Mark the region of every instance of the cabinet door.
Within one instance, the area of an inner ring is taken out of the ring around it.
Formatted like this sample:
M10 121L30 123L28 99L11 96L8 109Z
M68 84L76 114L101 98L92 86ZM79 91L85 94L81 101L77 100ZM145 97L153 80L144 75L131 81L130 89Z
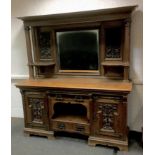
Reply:
M123 97L119 96L115 97L110 96L104 96L99 98L94 101L94 111L95 109L94 118L94 131L95 135L97 135L121 137L126 133L126 103L123 103Z
M27 127L43 129L48 129L48 115L47 100L46 95L44 93L36 92L26 92L24 97L25 97L24 107L25 117L25 126Z

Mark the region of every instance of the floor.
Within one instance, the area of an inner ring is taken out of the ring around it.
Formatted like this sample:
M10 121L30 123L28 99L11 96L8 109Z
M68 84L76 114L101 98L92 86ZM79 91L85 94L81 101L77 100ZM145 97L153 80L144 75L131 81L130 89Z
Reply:
M57 139L53 140L48 140L47 138L35 136L28 137L24 137L23 130L24 125L23 122L24 122L22 118L12 118L11 128L11 141L12 145L11 149L12 155L141 155L143 154L143 150L141 146L134 140L130 140L129 151L127 152L123 152L115 150L112 148L101 146L92 147L87 145L87 140L83 138L73 138L65 135L58 136Z

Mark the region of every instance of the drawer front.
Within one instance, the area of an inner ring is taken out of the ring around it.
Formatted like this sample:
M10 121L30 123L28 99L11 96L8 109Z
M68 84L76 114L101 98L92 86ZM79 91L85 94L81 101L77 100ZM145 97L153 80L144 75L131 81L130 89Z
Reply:
M80 133L84 133L88 135L90 134L90 125L74 124L73 127L76 132Z
M52 129L55 131L64 131L78 133L88 135L90 132L90 128L89 130L90 126L88 125L82 124L72 123L57 121L52 121Z
M65 103L72 102L76 103L79 104L77 103L81 104L89 102L89 101L91 97L88 93L88 95L86 94L77 94L69 92L61 93L62 92L57 93L59 92L50 94L51 98L52 97L54 102L65 102L63 103L67 102Z

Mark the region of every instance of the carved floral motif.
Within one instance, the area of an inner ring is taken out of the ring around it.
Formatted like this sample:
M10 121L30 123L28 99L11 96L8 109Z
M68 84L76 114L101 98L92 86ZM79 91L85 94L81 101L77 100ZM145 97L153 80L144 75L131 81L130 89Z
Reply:
M40 98L29 98L29 108L33 109L32 110L32 114L33 122L42 122L43 115L44 103L44 99Z
M114 118L114 113L117 112L117 105L115 104L100 104L98 107L98 111L102 111L103 121L102 119L103 123L103 129L109 130L113 130Z
M39 40L40 52L40 59L51 59L51 45L50 40L51 42L50 37L50 33L48 32L40 32L39 36Z
M120 58L120 48L108 47L106 49L106 58Z

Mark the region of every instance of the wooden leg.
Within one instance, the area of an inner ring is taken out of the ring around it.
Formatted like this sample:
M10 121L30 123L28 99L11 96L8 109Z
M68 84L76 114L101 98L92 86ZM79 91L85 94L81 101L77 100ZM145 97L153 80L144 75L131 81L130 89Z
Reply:
M128 146L118 146L119 150L121 151L128 152Z
M52 135L49 135L47 136L48 140L54 140L56 138Z
M88 145L94 147L96 146L96 143L94 141L88 140Z
M54 139L54 132L53 131L49 131L38 129L24 128L24 135L28 137L28 136L33 135L44 136L48 138L50 140Z
M24 136L26 137L30 137L30 134L29 133L25 133L24 131Z
M116 147L119 148L120 151L128 151L128 140L127 139L123 141L122 140L118 140L111 138L97 137L90 136L88 140L88 145L92 146L96 146L98 144L112 147Z

